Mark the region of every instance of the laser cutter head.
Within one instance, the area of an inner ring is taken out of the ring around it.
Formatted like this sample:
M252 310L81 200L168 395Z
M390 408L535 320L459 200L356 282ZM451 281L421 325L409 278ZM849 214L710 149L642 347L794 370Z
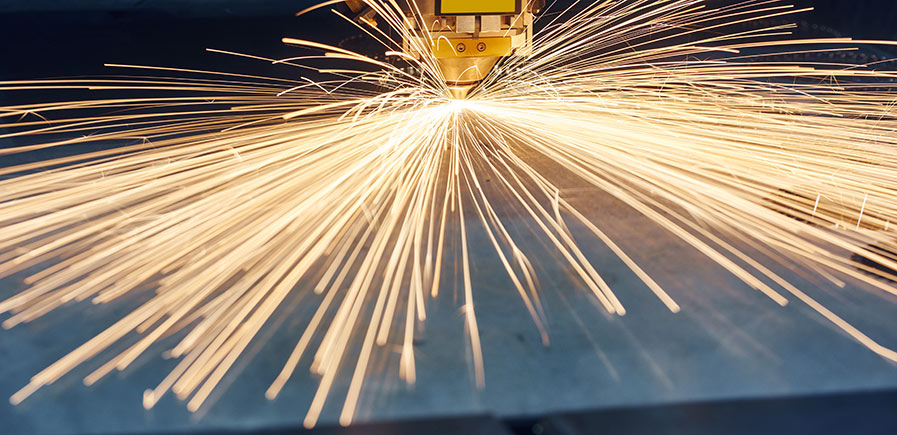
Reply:
M403 0L408 3L404 9L406 31L403 35L403 48L406 53L420 58L432 55L453 97L463 99L492 69L503 56L525 56L532 52L532 32L533 14L539 12L544 6L544 0ZM345 0L354 11L364 14L362 0ZM430 53L420 53L426 50Z
M412 37L419 38L419 45L404 41L406 51L413 52L421 47L429 48L453 97L463 99L492 69L502 56L527 56L532 50L532 31L533 13L540 10L545 0L415 0L420 16L416 18L413 11L406 21ZM421 22L429 26L422 29Z

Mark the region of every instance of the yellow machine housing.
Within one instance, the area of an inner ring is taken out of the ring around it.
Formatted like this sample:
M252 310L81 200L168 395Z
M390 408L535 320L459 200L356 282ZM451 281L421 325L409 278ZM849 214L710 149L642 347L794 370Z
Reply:
M464 98L490 71L502 56L527 55L532 51L532 35L533 7L532 0L415 0L423 20L416 20L409 16L409 28L425 44L414 44L418 47L428 45L454 98ZM418 22L429 24L429 37L425 35L423 29L417 28ZM405 41L405 50L413 52L412 45Z
M409 3L405 23L408 33L403 40L403 48L407 53L421 57L420 51L426 47L434 57L446 83L454 98L464 98L491 70L501 57L528 55L532 50L532 32L533 14L538 12L545 0L403 0ZM345 0L356 13L363 9L361 0ZM360 17L370 21L372 17Z
M479 14L492 15L515 14L520 12L520 0L436 0L436 12L440 15L475 15Z

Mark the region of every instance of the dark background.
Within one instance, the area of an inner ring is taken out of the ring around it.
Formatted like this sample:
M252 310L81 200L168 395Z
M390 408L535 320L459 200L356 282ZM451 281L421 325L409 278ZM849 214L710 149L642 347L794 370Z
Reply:
M219 68L241 63L202 51L207 47L238 51L273 57L294 55L296 51L281 44L279 39L285 36L299 37L338 43L356 33L351 26L331 14L322 11L302 17L292 17L293 13L317 2L308 0L3 0L0 4L0 51L0 80L76 75L110 74L103 64L110 62L188 66L213 65ZM798 7L813 6L817 10L781 19L799 24L798 36L853 37L859 39L897 39L897 2L889 0L795 0ZM257 71L266 67L255 62L250 66L257 72L293 74L285 68ZM710 6L733 2L729 0L708 0ZM894 56L897 51L882 52L877 54ZM571 0L559 0L558 5L568 4Z

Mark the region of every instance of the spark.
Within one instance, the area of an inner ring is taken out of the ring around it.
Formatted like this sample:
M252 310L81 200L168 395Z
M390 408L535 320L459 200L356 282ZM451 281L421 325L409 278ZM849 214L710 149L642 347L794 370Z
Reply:
M856 45L894 43L846 39L788 39L791 26L774 25L742 31L737 25L805 11L780 0L750 1L710 10L701 0L600 1L553 15L537 35L531 56L504 59L467 100L453 100L433 58L414 59L393 35L373 26L365 30L417 73L342 48L288 37L283 42L324 54L280 60L214 50L334 76L333 80L286 79L152 66L114 65L110 67L181 74L184 78L150 77L123 79L2 82L0 90L154 90L161 96L24 104L0 109L6 132L0 138L54 136L38 144L0 150L2 155L97 141L124 143L121 147L0 169L0 272L1 277L24 272L28 288L0 303L4 328L12 328L75 302L107 303L143 295L147 300L108 328L31 378L10 400L14 405L117 345L129 345L84 379L88 385L115 371L125 370L153 345L181 332L180 338L164 356L180 360L168 376L142 396L149 409L170 391L197 411L289 295L302 294L318 307L265 397L275 399L304 360L320 381L304 422L315 426L339 376L351 379L338 421L351 424L373 355L397 343L401 353L398 371L404 382L415 383L414 334L446 277L445 259L460 257L463 312L477 387L486 383L468 241L473 224L481 227L544 343L550 339L535 265L498 212L494 188L502 191L502 206L519 211L566 262L606 312L624 316L626 308L568 228L567 220L580 224L612 251L672 313L686 309L637 262L638 257L580 211L533 159L553 162L580 181L622 201L778 305L799 301L880 356L897 362L897 355L773 270L773 263L818 275L839 288L846 278L892 294L897 255L870 246L886 245L895 237L889 223L897 217L897 123L893 111L895 73L854 65L758 62L753 57L779 53L818 53L820 44L847 51ZM398 3L387 0L365 1L394 32L406 32ZM358 63L352 69L316 66L315 59ZM885 266L881 270L857 264L843 250Z

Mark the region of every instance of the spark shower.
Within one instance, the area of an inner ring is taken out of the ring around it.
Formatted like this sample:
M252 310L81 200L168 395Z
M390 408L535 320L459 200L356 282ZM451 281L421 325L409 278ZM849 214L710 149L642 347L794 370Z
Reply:
M295 80L223 72L134 65L108 65L143 73L141 77L0 82L0 92L68 89L122 92L120 98L34 103L0 108L3 138L29 136L38 144L0 150L0 156L85 143L118 143L117 147L0 169L0 276L23 275L28 288L0 303L4 329L35 321L64 306L79 303L112 303L141 295L147 301L39 373L9 399L14 405L86 362L99 357L104 363L83 380L89 385L116 370L125 370L153 345L177 335L166 354L180 363L142 398L148 409L170 392L198 410L288 296L303 291L316 309L280 373L273 373L266 396L273 400L300 368L321 379L304 424L314 426L328 398L340 395L342 425L352 422L373 354L397 345L402 351L397 371L407 383L415 383L414 331L427 318L427 306L449 279L458 282L476 385L487 384L477 322L477 283L471 280L468 238L474 227L487 237L504 269L508 291L517 295L544 343L551 340L540 299L539 268L496 207L513 208L574 272L582 286L607 312L621 316L640 307L622 305L618 292L651 292L673 313L684 309L638 260L640 253L615 242L602 226L568 202L563 189L532 163L534 158L551 161L579 181L621 201L769 299L772 305L804 304L871 351L897 362L896 343L879 343L811 295L774 271L778 264L821 279L836 289L850 283L897 295L893 221L897 218L897 147L894 72L867 65L761 62L760 55L854 51L859 46L892 42L792 38L793 24L742 25L807 12L780 0L749 0L713 9L700 0L597 1L565 9L555 6L542 15L531 56L504 59L466 100L452 100L433 58L415 59L402 50L400 4L386 0L366 0L391 31L352 22L396 61L386 63L340 47L286 37L283 42L316 52L289 59L265 59L246 53L227 53L296 67ZM644 285L638 288L612 288L580 247L599 243L611 250ZM567 221L589 229L589 237L573 237ZM351 379L347 392L331 388L340 375ZM303 77L309 70L332 77L322 81ZM155 92L157 96L129 97L132 91ZM110 355L108 349L124 343L126 350ZM859 256L883 267L856 262Z

